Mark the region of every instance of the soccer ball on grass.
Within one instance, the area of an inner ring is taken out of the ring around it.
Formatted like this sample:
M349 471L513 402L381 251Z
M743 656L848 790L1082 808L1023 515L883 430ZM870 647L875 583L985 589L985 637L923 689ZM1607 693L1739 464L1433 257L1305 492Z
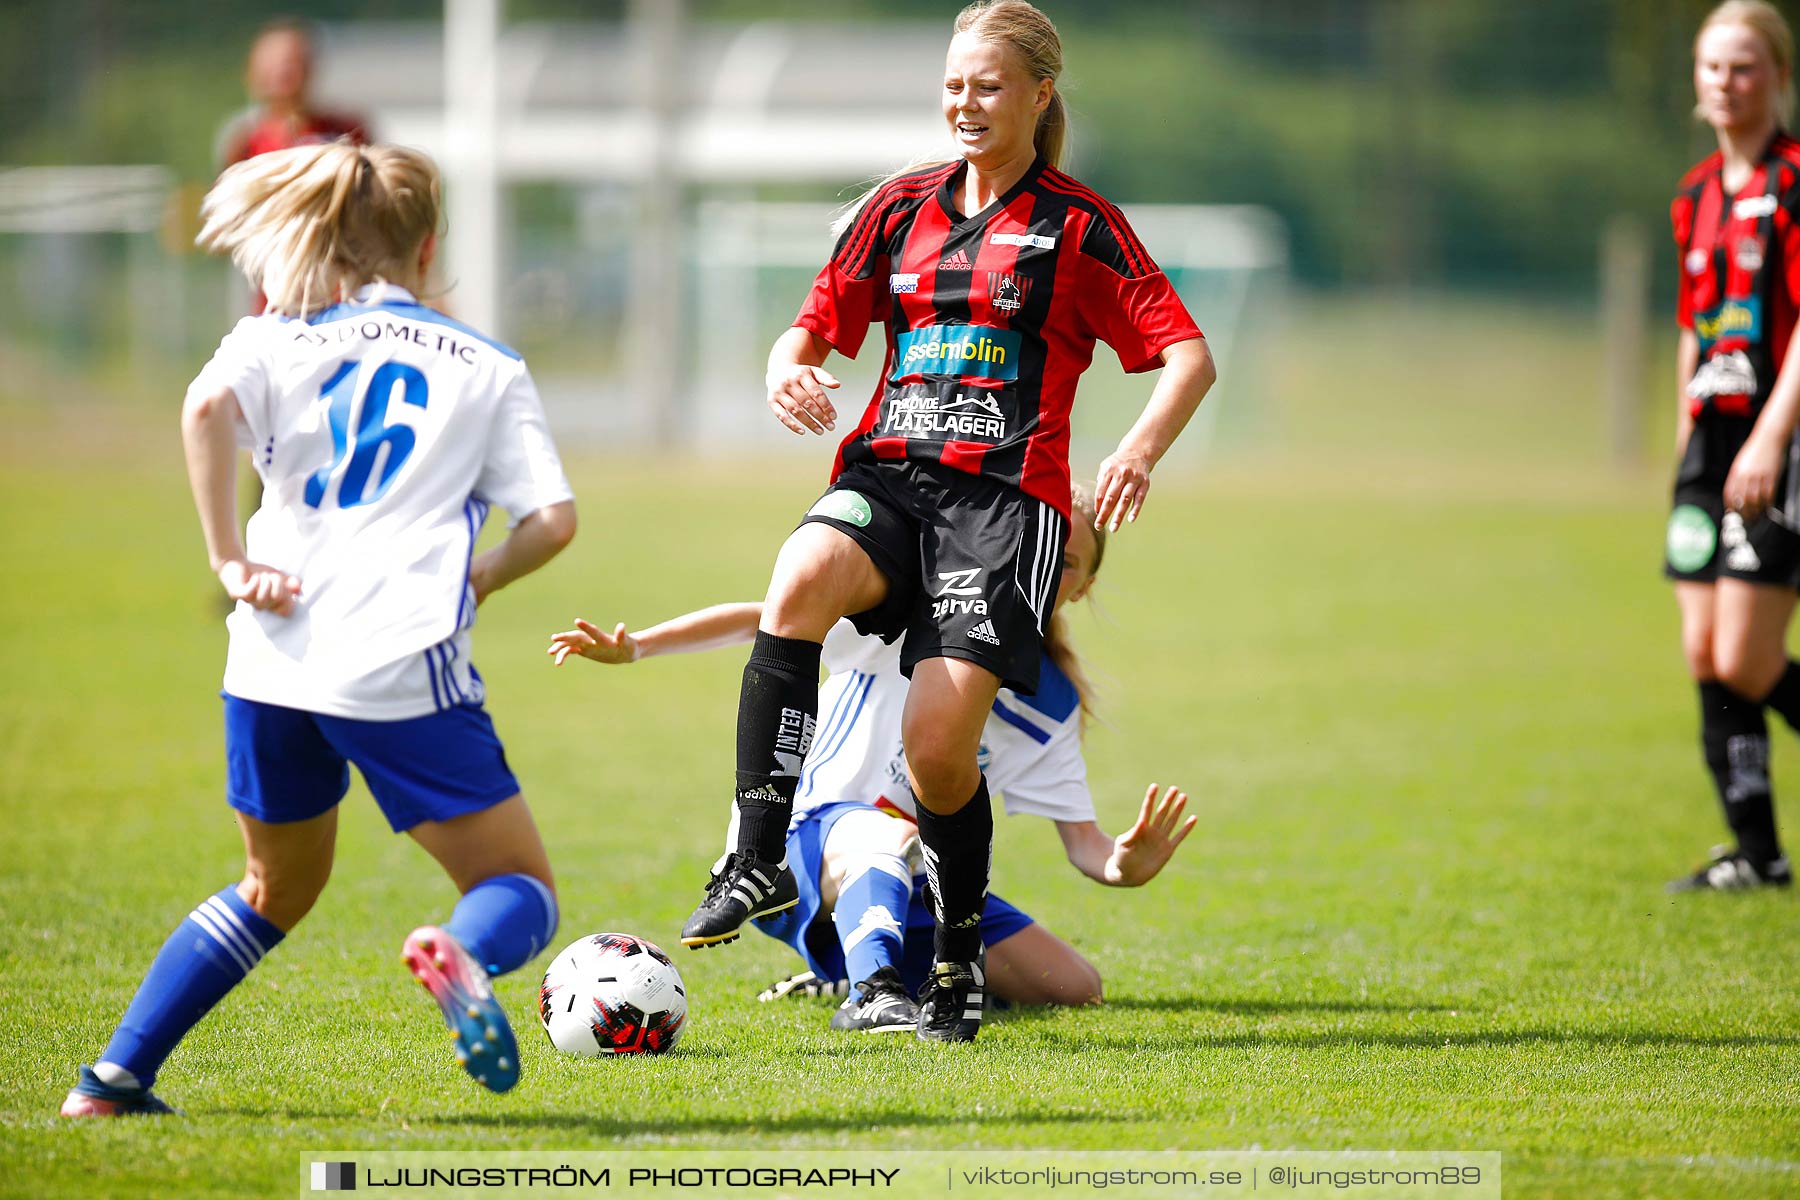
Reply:
M680 974L668 956L653 943L627 933L600 933L580 938L558 953L544 975L540 989L539 1012L548 1037L560 1051L583 1057L623 1054L654 1054L669 1051L679 1039L687 1018L687 997Z

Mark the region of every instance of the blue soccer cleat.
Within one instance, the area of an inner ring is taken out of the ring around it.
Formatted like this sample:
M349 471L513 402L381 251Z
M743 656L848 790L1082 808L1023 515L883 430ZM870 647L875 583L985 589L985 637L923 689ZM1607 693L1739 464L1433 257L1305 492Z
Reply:
M505 1092L515 1085L520 1074L516 1041L504 1012L495 998L486 972L456 939L437 926L421 926L406 937L402 958L420 983L437 1002L455 1041L457 1059L470 1076L493 1092Z

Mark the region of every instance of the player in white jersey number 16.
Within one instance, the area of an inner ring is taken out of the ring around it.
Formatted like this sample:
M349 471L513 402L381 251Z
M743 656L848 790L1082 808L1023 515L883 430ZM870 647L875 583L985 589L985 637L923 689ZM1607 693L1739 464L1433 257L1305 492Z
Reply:
M488 978L522 966L550 943L558 918L549 859L485 709L468 642L478 602L558 554L575 533L574 504L529 375L517 354L415 300L434 252L440 205L437 168L417 151L338 143L269 153L228 169L205 200L202 244L227 252L269 299L269 313L240 321L190 387L181 422L187 467L213 571L234 601L225 676L226 790L246 847L245 877L201 901L163 945L97 1063L83 1067L61 1110L63 1117L104 1117L169 1112L150 1087L175 1047L310 911L331 873L339 804L355 765L393 830L407 833L439 861L462 895L446 923L416 928L401 950L409 971L436 999L466 1073L491 1091L507 1091L519 1078L518 1048ZM236 528L236 453L250 450L265 490L245 536ZM515 523L500 545L475 556L474 544L490 504L508 509Z

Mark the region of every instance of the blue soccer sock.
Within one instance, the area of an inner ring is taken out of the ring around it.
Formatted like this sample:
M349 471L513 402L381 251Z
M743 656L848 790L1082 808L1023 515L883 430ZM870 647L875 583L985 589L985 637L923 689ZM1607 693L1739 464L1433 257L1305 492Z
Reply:
M165 1059L188 1032L285 937L282 931L248 906L232 884L201 903L165 941L99 1061L107 1082L150 1086Z
M494 876L475 885L461 897L444 929L462 945L491 975L502 975L521 967L547 947L559 924L559 911L552 892L542 881L525 873Z
M903 928L912 892L912 873L903 859L896 854L873 854L857 865L861 873L850 879L839 893L832 918L844 951L847 978L853 984L870 978L880 967L890 966L899 971L903 955Z

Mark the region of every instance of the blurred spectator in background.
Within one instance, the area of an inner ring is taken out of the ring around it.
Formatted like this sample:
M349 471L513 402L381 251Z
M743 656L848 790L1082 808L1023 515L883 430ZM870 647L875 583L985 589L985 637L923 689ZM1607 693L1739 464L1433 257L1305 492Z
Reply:
M307 24L295 18L277 18L263 25L252 44L245 67L245 86L253 104L230 119L221 129L215 147L215 164L218 171L258 155L299 145L346 138L360 146L370 141L366 122L358 116L314 109L310 94L314 61L313 40ZM267 303L260 289L252 286L249 308L252 315L260 314Z
M272 150L344 138L360 145L370 142L366 122L357 115L314 109L310 96L314 59L313 40L306 24L293 18L280 18L264 25L253 42L245 68L245 85L253 104L226 123L217 140L215 157L218 170Z

